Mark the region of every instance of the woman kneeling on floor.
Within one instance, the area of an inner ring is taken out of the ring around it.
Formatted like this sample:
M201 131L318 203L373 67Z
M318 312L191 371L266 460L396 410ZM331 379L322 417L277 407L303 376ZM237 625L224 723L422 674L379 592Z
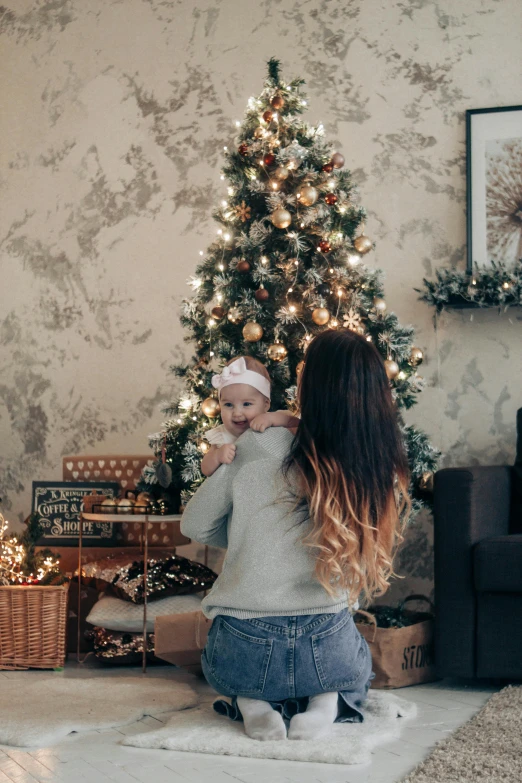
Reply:
M301 418L295 435L288 429L273 427L262 433L249 429L238 439L235 459L208 478L189 502L182 519L182 532L196 541L228 549L221 573L202 605L205 615L213 620L201 663L209 684L232 702L218 700L213 708L235 720L244 720L246 734L261 741L282 739L293 739L314 739L327 732L334 722L363 721L363 704L372 678L370 650L355 626L351 610L359 597L366 601L385 592L393 572L392 558L409 505L407 461L383 361L373 344L353 332L328 330L315 338L308 349L299 382L298 397Z

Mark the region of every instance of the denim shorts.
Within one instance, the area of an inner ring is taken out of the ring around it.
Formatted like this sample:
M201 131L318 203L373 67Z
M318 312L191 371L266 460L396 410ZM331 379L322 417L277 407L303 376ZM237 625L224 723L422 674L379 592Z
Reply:
M359 632L348 609L343 609L340 613L302 616L280 616L243 619L220 615L213 621L202 657L202 668L208 682L219 694L232 698L232 704L221 700L214 704L215 710L236 720L242 720L236 702L238 696L268 701L286 718L306 709L309 697L326 692L339 692L339 722L359 722L363 720L361 708L373 676L371 670L371 655L368 645Z

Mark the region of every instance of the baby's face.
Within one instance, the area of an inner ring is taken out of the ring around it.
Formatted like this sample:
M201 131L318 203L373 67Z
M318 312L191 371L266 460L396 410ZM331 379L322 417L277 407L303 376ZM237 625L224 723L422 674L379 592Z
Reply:
M233 384L223 388L220 395L221 418L226 430L237 437L250 427L250 422L255 416L268 411L270 404L269 400L260 392L247 384Z

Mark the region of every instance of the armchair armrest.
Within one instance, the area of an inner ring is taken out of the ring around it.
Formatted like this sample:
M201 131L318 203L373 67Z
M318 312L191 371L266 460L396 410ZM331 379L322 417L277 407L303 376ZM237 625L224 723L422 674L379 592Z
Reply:
M437 612L435 654L437 669L440 676L475 677L476 599L473 581L473 546L484 538L508 534L509 526L511 483L511 468L507 466L475 467L466 468L451 468L438 471L435 476L434 505L435 598Z

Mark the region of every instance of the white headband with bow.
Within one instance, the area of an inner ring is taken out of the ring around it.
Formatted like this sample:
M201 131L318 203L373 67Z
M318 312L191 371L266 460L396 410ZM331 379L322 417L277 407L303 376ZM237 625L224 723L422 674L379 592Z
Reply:
M270 400L270 383L265 377L254 371L248 370L246 364L244 357L240 357L228 365L224 367L221 373L213 376L212 381L213 387L219 390L219 397L223 388L230 385L243 383L251 386L257 390Z

